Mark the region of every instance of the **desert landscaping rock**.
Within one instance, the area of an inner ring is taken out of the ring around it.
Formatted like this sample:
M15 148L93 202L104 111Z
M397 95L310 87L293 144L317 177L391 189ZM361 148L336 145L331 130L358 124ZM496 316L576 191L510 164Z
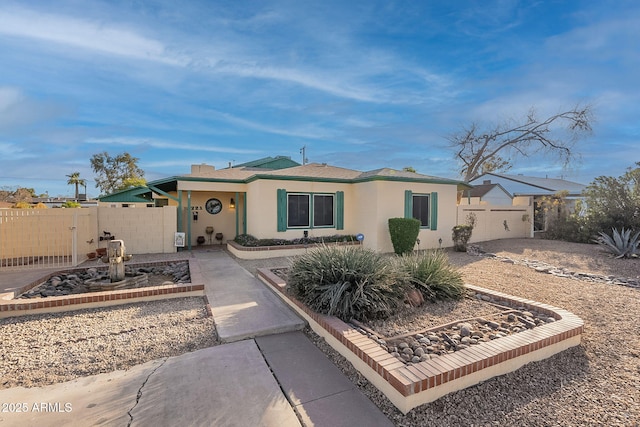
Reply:
M518 261L513 263L503 263L491 257L480 257L449 251L450 261L460 267L466 281L472 284L563 308L580 316L585 322L582 344L542 361L528 364L516 371L442 397L434 402L423 405L403 415L345 359L311 331L307 331L310 338L397 426L414 427L429 425L446 426L474 425L479 426L637 426L640 418L640 335L635 333L640 312L640 296L638 289L630 286L614 286L605 281L593 281L540 273L519 261L523 258L540 260L545 263L569 266L575 271L583 271L599 277L628 277L636 281L640 272L640 260L616 260L603 253L597 246L534 239L511 239L481 243L486 251ZM467 313L469 300L459 302L462 307L448 307L452 313ZM421 322L435 326L444 322L432 319ZM555 319L540 319L550 323ZM473 317L462 315L457 319Z
M439 356L457 351L473 345L477 345L524 331L548 323L550 318L546 314L532 313L523 309L518 310L502 311L503 306L493 308L496 312L489 321L486 316L417 333L400 336L405 329L403 325L398 325L395 331L387 325L386 331L393 336L386 336L381 341L379 332L371 329L376 326L362 327L358 324L351 325L359 332L377 342L384 341L385 345L380 346L400 360L408 364L421 362L422 356ZM473 298L479 299L480 294L475 294ZM424 334L430 334L426 338Z
M59 296L91 292L89 281L102 280L109 281L108 270L92 267L79 271L75 271L72 273L61 273L52 277L47 281L23 294L18 298L44 298L54 296ZM188 262L176 262L167 265L138 267L132 264L125 267L125 273L128 277L132 277L146 275L144 279L149 278L144 282L136 282L122 288L125 289L147 286L155 286L163 284L186 283L190 283L190 278Z
M640 278L626 277L621 277L614 275L601 275L576 271L567 268L555 266L542 261L526 259L514 259L484 251L479 245L469 245L467 252L469 255L482 256L495 259L505 263L524 265L531 268L537 272L549 274L560 277L590 282L624 286L636 288L640 288ZM636 259L626 260L630 263L633 262L637 263Z
M135 303L116 307L88 309L72 312L36 315L0 319L0 341L3 347L0 357L1 388L42 386L71 380L75 378L124 369L156 359L174 356L218 344L213 318L207 316L204 300L200 297L192 297L150 302Z

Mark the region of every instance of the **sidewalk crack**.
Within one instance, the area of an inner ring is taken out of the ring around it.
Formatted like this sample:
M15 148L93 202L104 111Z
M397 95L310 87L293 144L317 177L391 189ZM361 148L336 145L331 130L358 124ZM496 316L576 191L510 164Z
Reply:
M134 420L132 414L132 412L138 404L142 396L142 391L148 381L153 374L167 362L168 358L165 358L160 365L153 369L145 379L142 384L138 390L135 403L127 413L130 419L129 424L128 422L127 427L130 427Z

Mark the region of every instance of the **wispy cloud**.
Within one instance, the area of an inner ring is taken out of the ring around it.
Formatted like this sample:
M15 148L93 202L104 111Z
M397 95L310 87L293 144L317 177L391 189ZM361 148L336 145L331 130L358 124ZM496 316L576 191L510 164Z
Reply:
M90 20L46 13L20 8L7 8L0 11L0 34L27 38L74 47L107 54L155 61L175 65L184 65L186 61L168 53L166 48L160 41L145 37L131 30L95 20Z
M150 138L128 137L114 137L112 138L88 138L85 142L89 144L106 145L116 145L125 146L146 147L162 149L169 149L179 151L191 151L214 152L225 153L248 154L254 154L259 152L259 150L249 149L243 149L221 146L206 144L184 143L180 142L166 141Z
M56 106L51 103L38 101L28 98L21 89L7 86L0 86L0 130L6 132L18 128L24 127L34 123L46 121L60 115L60 107Z
M298 127L294 125L290 125L285 127L277 127L246 119L222 112L218 111L211 111L212 116L237 126L262 132L272 134L312 139L324 139L336 137L336 132L328 129L324 129L316 126L309 125L302 127Z

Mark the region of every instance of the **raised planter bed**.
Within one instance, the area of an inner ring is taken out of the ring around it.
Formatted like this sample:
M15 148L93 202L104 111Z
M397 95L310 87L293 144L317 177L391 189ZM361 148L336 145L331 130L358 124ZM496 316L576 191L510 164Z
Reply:
M467 285L473 291L487 296L506 305L519 306L554 317L554 322L476 346L470 347L426 361L407 365L384 349L375 341L339 319L315 313L284 291L285 282L268 269L258 269L258 278L274 289L278 295L309 323L310 327L336 350L346 358L404 414L416 407L435 400L449 393L469 387L494 377L514 371L531 362L542 360L567 349L580 344L584 325L581 319L568 311L548 305L478 287Z
M191 283L186 283L138 288L49 297L45 298L14 299L19 295L41 284L59 272L50 273L39 279L27 284L16 291L10 293L0 294L0 318L55 312L78 310L88 308L111 306L143 301L149 301L172 298L195 296L204 296L204 286L201 273L198 264L191 260L183 260L189 262ZM181 260L166 261L135 264L141 266L167 265ZM79 269L69 269L65 272L72 272Z
M303 254L309 250L321 245L321 244L284 245L249 247L240 245L233 241L227 241L227 250L238 258L251 260L256 259L265 259L277 257L291 257ZM327 246L334 245L343 246L360 245L360 242L333 242L331 243L325 243Z

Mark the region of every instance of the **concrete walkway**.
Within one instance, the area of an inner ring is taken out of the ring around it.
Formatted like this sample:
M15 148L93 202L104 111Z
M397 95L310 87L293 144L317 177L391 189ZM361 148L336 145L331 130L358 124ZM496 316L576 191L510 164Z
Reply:
M268 288L232 259L230 255L223 251L215 251L209 252L193 252L200 267L201 279L205 286L205 293L208 298L216 324L216 329L221 342L232 342L253 337L303 329L305 322L287 306Z
M220 337L225 344L166 359L156 360L122 371L81 378L65 383L38 388L16 388L0 390L0 402L26 403L26 412L0 412L0 424L10 426L118 425L127 426L282 426L393 426L376 406L353 385L300 330L305 324L283 302L257 279L237 264L225 251L214 252L194 252Z

